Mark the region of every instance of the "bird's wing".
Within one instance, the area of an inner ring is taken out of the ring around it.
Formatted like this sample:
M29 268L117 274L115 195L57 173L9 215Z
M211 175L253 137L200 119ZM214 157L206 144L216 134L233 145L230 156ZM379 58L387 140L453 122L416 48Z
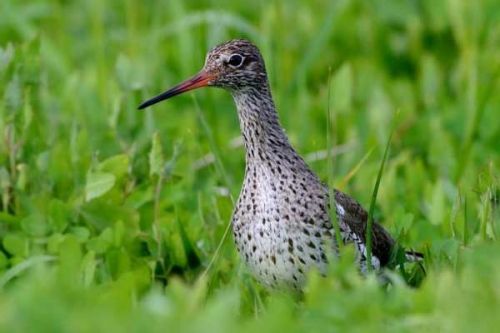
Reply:
M350 240L356 242L364 248L366 244L366 231L368 216L367 212L358 202L341 191L335 190L335 199L337 215L339 219L340 223L344 223L348 227L352 234ZM374 222L372 226L372 250L373 256L377 257L382 267L389 262L395 242L388 232L379 224Z

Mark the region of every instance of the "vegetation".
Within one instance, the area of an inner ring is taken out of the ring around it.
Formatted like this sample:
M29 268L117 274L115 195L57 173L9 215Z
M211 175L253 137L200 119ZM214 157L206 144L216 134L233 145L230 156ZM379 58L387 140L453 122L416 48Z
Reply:
M500 224L499 201L500 133L500 4L497 0L381 1L344 0L334 1L110 1L2 0L0 8L0 332L97 332L149 331L168 332L226 332L433 331L490 331L500 326ZM221 244L244 173L244 158L234 106L228 92L212 89L186 94L141 113L137 104L196 72L202 66L206 51L220 42L237 37L249 38L259 45L265 57L277 106L292 143L325 181L330 180L369 208L377 173L391 132L392 139L373 214L404 246L425 252L425 279L414 266L389 272L393 283L381 287L374 275L360 277L353 262L353 248L344 248L341 258L333 263L327 279L312 273L303 296L267 291L254 282L239 259L230 235ZM327 146L333 147L334 163L328 161Z

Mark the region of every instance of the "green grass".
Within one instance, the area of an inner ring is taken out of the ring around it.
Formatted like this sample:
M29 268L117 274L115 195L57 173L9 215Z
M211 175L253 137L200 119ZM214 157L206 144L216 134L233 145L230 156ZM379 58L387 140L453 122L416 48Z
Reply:
M500 163L500 6L496 0L384 1L164 1L3 1L0 9L0 331L94 332L153 331L193 332L410 331L491 331L500 325L499 167ZM266 60L276 104L291 141L303 156L327 149L329 144L349 146L331 160L324 157L309 164L324 180L340 186L368 209L388 138L395 124L373 214L404 246L425 252L426 278L410 276L414 266L392 272L393 284L382 288L373 276L361 279L353 262L353 249L347 246L326 279L312 273L303 296L269 293L254 282L239 259L230 236L221 244L244 173L244 154L237 142L239 127L230 94L211 88L170 100L142 113L136 109L140 102L196 72L202 65L206 51L221 41L246 36L259 45Z

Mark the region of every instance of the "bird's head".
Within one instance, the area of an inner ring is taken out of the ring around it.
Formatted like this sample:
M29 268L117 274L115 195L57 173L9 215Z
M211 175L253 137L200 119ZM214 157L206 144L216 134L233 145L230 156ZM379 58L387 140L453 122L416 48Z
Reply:
M263 59L257 47L247 40L238 39L229 41L219 45L214 48L207 54L204 66L200 72L191 78L181 83L161 94L146 101L139 106L139 110L184 92L198 88L208 86L220 87L233 91L243 90L250 87L258 88L263 86L267 86L267 77Z

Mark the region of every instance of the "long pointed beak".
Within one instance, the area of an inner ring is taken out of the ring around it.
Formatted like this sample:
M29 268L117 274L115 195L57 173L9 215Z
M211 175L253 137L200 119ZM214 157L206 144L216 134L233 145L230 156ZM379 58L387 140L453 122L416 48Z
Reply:
M207 86L214 77L206 72L207 71L202 70L196 75L191 78L186 80L183 82L164 92L159 95L148 100L142 103L137 109L143 109L154 104L185 92L198 88L202 87Z

